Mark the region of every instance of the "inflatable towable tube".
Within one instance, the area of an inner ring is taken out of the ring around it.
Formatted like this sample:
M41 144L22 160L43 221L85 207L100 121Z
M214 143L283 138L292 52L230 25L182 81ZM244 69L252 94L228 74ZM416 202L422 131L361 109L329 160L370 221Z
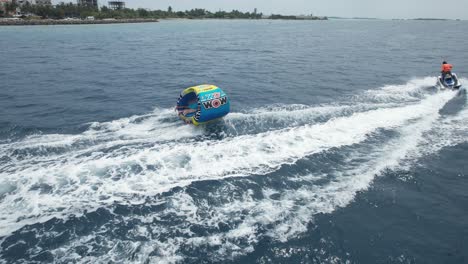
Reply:
M199 125L226 116L230 110L230 103L226 93L216 86L212 85L205 85L207 84L186 88L188 89L183 90L177 102L176 108L178 112L179 117L187 123L191 123L195 125Z

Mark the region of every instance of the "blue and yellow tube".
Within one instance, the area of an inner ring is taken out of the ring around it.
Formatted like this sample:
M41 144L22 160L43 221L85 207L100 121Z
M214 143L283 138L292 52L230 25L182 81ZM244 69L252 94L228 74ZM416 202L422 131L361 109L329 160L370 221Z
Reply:
M179 115L179 117L187 123L193 124L197 126L226 116L230 110L230 102L228 97L225 92L215 85L209 85L205 84L186 88L188 89L183 90L177 102L177 108Z

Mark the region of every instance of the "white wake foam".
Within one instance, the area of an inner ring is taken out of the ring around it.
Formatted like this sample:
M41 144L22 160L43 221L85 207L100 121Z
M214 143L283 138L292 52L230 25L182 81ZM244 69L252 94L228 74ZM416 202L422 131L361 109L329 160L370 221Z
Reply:
M407 158L410 153L418 153L424 147L424 138L440 120L439 110L455 93L447 92L430 97L419 104L395 109L383 109L356 114L348 118L338 118L323 125L299 127L295 131L306 130L295 134L304 137L309 133L318 132L314 129L326 129L322 133L331 132L325 127L332 126L334 130L343 129L342 124L357 124L353 127L346 127L350 135L349 139L337 139L342 137L347 138L345 134L331 134L329 139L337 146L344 140L350 145L357 133L364 138L374 130L368 126L375 127L393 128L400 135L381 146L377 146L365 162L353 162L353 160L362 160L361 154L355 153L349 156L349 167L344 170L334 171L334 180L324 185L304 185L296 189L275 189L263 186L263 197L258 198L252 190L242 190L241 195L218 206L197 201L185 192L177 192L169 198L170 207L163 211L137 217L142 222L130 232L135 236L150 237L156 238L150 241L131 244L121 241L119 250L126 252L134 252L138 247L137 257L132 260L120 258L118 254L110 254L97 258L101 262L111 261L171 263L183 261L185 257L181 249L192 248L209 248L207 255L213 260L224 260L251 252L260 239L265 236L280 241L285 241L307 230L307 226L317 213L329 213L350 203L354 198L357 192L368 188L375 176L380 174L385 169L399 168L400 161ZM214 200L224 200L233 193L238 193L240 190L234 185L227 184L212 193L206 193ZM194 235L190 230L190 226L201 226L208 230L217 229L219 223L229 224L232 228L227 232L218 231L205 236ZM180 215L184 222L166 227L151 224L154 219L160 219L169 214ZM55 255L67 255L74 247L89 243L87 239L80 238L69 246L54 250ZM157 239L169 233L182 234L173 236L166 240ZM320 175L307 175L298 177L305 179L322 177ZM294 150L294 145L288 140L286 151ZM466 116L466 110L452 119L457 120ZM97 261L94 257L84 257L83 262ZM301 150L290 151L302 157ZM130 216L124 221L131 221L136 216ZM290 133L289 129L280 133ZM359 123L365 123L361 129ZM262 133L262 137L271 136ZM314 133L319 137L320 133ZM305 140L301 144L307 144Z
M329 213L350 203L358 191L365 190L384 169L401 167L403 160L414 159L442 148L467 141L468 115L466 108L453 115L441 117L440 109L458 93L449 91L429 95L424 88L433 85L434 77L411 81L406 85L390 86L364 93L363 105L281 106L255 110L250 113L235 113L226 118L226 124L234 126L240 123L266 128L216 139L196 138L206 133L202 128L181 125L170 110L158 109L149 114L100 123L93 123L85 132L74 135L49 134L29 136L23 140L0 145L0 236L7 236L26 225L43 222L53 217L64 218L100 208L113 208L114 204L147 205L147 197L154 197L175 187L184 187L193 182L237 176L247 182L252 175L263 175L316 153L362 143L385 130L396 132L398 136L373 148L372 153L364 158L359 151L349 154L346 168L334 168L332 180L320 185L312 183L318 179L324 179L327 175L295 175L291 181L309 182L298 187L275 188L271 186L261 186L262 198L252 190L245 190L224 180L220 188L205 195L213 200L225 201L218 204L210 204L203 197L194 198L183 189L153 202L168 204L160 211L153 211L144 215L128 215L117 218L107 225L85 236L71 238L67 243L51 251L57 261L96 262L145 262L170 263L184 261L183 248L210 248L207 253L213 261L231 258L251 252L260 239L266 236L274 240L285 241L305 231L316 213ZM127 235L131 237L145 237L149 240L118 239L107 237L106 229L114 225L139 222ZM98 239L111 250L99 256L79 256L74 249L79 246L93 250L91 243ZM178 222L163 226L156 221L170 215L178 216ZM207 235L196 235L191 231L191 226L199 226L212 231ZM218 230L219 223L226 223L230 228L226 231ZM313 122L314 118L327 117L319 122ZM30 252L41 252L41 248L32 248Z
M366 94L369 100L374 100L379 102L402 101L409 101L416 100L425 94L427 88L434 87L437 82L437 77L424 77L426 78L414 79L405 84L397 85L387 85L380 89L366 91Z
M419 102L400 107L384 108L356 113L350 116L334 118L324 123L282 129L263 133L226 138L222 140L189 141L167 140L167 138L179 139L182 135L171 132L174 125L156 129L160 116L146 118L132 118L96 125L81 135L62 136L50 135L29 138L23 141L0 146L4 155L13 149L29 148L51 144L69 145L81 140L92 142L84 148L79 147L54 155L26 155L7 163L0 171L0 186L9 186L0 204L0 211L5 212L0 218L0 236L6 235L26 224L44 221L53 217L64 217L116 203L139 203L143 197L155 195L177 186L185 186L194 181L270 173L285 164L291 164L306 156L333 148L355 144L363 141L380 128L391 129L403 126L412 120L435 114L455 94L449 91L430 96ZM185 126L186 131L180 133L189 137L199 130Z

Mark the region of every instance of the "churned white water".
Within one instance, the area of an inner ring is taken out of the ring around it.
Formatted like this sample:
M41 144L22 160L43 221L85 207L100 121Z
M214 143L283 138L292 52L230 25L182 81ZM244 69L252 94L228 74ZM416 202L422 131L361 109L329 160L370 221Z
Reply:
M122 261L121 252L136 253L133 262L138 263L149 259L157 263L170 263L184 260L183 248L212 247L211 256L214 260L233 257L251 252L255 244L264 236L281 241L285 241L304 232L316 213L329 213L350 203L358 191L366 190L383 169L392 169L409 164L415 158L467 140L468 116L466 109L445 118L440 110L459 93L455 91L428 92L426 88L434 84L434 77L413 80L404 85L382 87L357 96L352 100L364 102L360 105L346 103L311 107L299 105L279 106L254 110L248 113L231 113L220 127L228 130L219 137L211 137L204 128L184 125L174 118L171 109L157 109L152 113L101 123L94 123L82 134L38 134L13 142L0 143L0 157L6 157L0 166L0 236L6 236L27 225L44 222L53 218L64 219L101 208L112 208L116 205L139 205L163 203L167 205L163 210L143 215L128 215L115 221L129 221L137 219L141 225L135 225L131 231L134 236L152 237L145 242L115 241L102 236L111 251L103 256L82 258L71 253L76 246L90 245L100 234L93 232L90 236L78 237L52 252L62 260L73 259L80 263ZM218 205L209 205L194 198L184 190L194 182L228 179L246 180L275 172L282 167L319 153L362 144L380 135L384 131L391 131L397 135L384 142L369 146L371 154L364 155L357 150L349 152L347 164L330 172L334 178L324 184L313 184L318 180L331 176L313 173L292 175L291 180L305 183L298 188L261 187L262 198L255 197L253 190L241 190L239 186L226 182L217 190L207 194L211 199L229 200ZM208 235L193 235L190 227L194 225L214 228L223 222L230 226L228 231L219 230ZM173 214L181 216L182 222L163 227L153 220ZM160 195L177 187L183 188L167 196ZM149 203L147 198L157 197ZM160 238L175 233L166 239Z

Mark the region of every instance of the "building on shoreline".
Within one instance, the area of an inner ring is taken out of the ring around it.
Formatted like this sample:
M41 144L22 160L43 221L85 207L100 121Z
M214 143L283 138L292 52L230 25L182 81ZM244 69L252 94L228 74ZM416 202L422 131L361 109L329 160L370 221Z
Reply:
M98 7L98 0L78 0L78 5L81 6L85 6L95 8L97 9Z
M3 5L6 3L16 3L19 7L23 6L27 4L34 5L49 6L53 5L52 4L51 0L14 0L16 1L8 0L0 0L0 5L3 4Z
M109 1L108 4L110 9L116 10L120 10L125 9L125 2L121 1Z
M50 6L52 5L51 0L35 0L35 4L37 5Z
M7 3L11 3L11 0L0 0L0 10L3 11L5 10L5 6Z
M3 16L5 12L5 10L4 6L7 1L3 0L0 0L0 16Z
M16 10L12 9L12 5L15 3L16 4L18 3L11 1L13 0L0 0L0 16L7 16L12 14L16 14L18 9L17 5L16 8Z
M8 16L12 15L16 17L23 16L26 14L23 11L24 8L36 5L37 6L52 6L52 4L51 0L0 0L0 16Z

